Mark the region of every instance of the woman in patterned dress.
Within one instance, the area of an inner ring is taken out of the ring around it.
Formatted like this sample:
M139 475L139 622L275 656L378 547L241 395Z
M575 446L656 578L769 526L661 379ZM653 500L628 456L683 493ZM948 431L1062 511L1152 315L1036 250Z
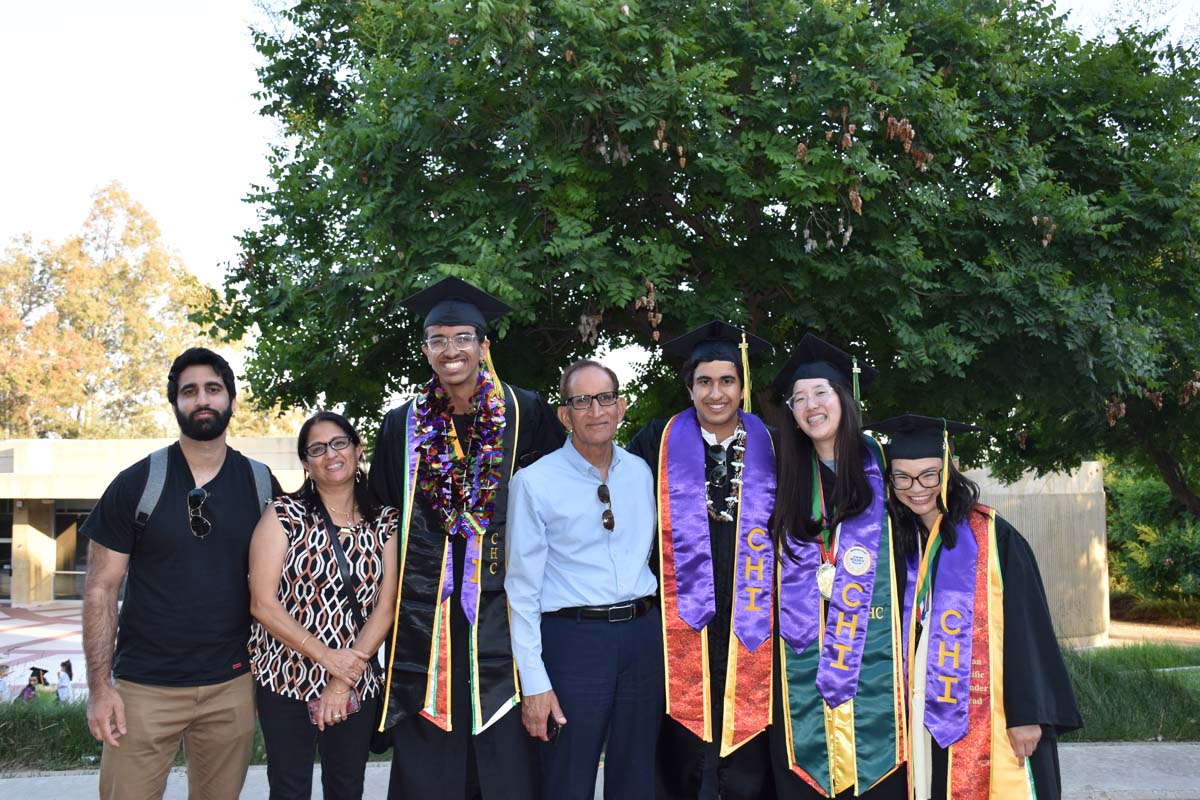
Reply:
M363 450L355 428L339 414L323 410L306 421L300 430L297 446L307 477L299 491L275 499L255 529L250 552L250 584L255 624L250 645L260 719L267 755L271 799L310 798L314 749L320 750L324 798L361 798L372 727L378 718L381 683L371 663L390 627L396 589L396 511L371 500L361 465Z

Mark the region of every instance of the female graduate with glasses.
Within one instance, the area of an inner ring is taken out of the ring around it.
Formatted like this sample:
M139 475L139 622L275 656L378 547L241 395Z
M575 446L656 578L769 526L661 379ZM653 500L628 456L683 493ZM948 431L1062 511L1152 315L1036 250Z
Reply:
M915 800L969 797L984 800L1055 800L1062 794L1056 740L1059 734L1081 727L1082 722L1054 633L1040 575L1031 549L1023 537L992 509L978 503L979 487L958 470L951 459L951 434L980 429L960 423L908 414L873 424L870 429L891 437L887 449L892 494L888 501L903 567L897 574L904 601L905 639L909 665L910 777Z
M780 798L869 797L875 800L906 798L903 669L899 597L895 586L892 536L885 505L884 462L879 443L862 433L859 393L868 390L879 373L816 336L807 333L772 385L785 407L779 410L779 472L773 531L778 547L778 625L771 746L777 793Z

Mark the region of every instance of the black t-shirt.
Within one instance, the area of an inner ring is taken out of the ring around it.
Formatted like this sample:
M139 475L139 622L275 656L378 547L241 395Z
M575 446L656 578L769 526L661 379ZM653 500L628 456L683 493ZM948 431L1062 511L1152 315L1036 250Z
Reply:
M122 471L108 487L80 530L84 536L112 550L130 555L127 584L119 621L113 668L115 677L139 683L169 686L198 686L224 682L248 671L249 606L248 553L251 535L262 513L249 460L230 448L218 474L203 487L209 494L200 511L213 525L207 538L197 539L190 529L187 496L195 482L178 442L169 447L166 479L162 494L141 536L135 536L133 521L149 472L149 457ZM273 494L282 493L272 477Z

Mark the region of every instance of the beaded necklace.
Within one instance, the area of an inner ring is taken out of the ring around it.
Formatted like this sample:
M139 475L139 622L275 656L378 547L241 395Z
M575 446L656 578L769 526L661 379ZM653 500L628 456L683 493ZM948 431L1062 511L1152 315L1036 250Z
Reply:
M455 435L449 395L435 374L416 401L415 413L416 431L422 453L418 477L418 487L442 523L447 536L468 535L472 529L472 519L480 530L486 530L495 511L494 499L499 483L499 468L504 456L502 439L505 427L505 410L503 394L497 389L487 369L481 369L473 399L476 410L466 445L455 449ZM456 457L456 449L461 449L461 457Z
M742 483L741 477L744 465L744 459L746 435L743 423L739 420L730 449L729 465L730 471L730 489L725 499L725 508L719 511L715 508L712 481L707 478L705 482L707 511L710 519L725 522L733 522Z

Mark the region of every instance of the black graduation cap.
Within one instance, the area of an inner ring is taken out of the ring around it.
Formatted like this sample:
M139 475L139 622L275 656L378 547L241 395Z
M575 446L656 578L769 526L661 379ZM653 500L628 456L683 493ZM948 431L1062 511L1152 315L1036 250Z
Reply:
M890 442L887 446L887 453L889 461L897 459L918 459L935 457L943 458L943 431L950 436L971 431L980 431L981 427L955 421L912 414L904 414L865 426L870 430L890 436Z
M700 361L711 361L722 360L740 364L742 360L740 349L741 341L745 338L749 353L754 355L771 352L774 348L768 341L747 332L742 328L717 320L713 320L691 331L664 343L661 348L669 355L685 361L693 359Z
M416 293L401 301L402 306L424 317L424 327L439 325L445 326L472 325L486 331L488 327L487 323L512 311L512 306L457 277L447 277L427 288Z
M796 379L824 378L851 391L855 389L854 370L856 362L859 370L857 395L866 393L880 373L874 368L858 362L848 354L813 334L806 333L791 356L777 375L772 385L778 396L789 397Z
M31 667L31 678L34 679L34 682L42 685L48 685L48 681L46 677L48 670L38 667Z

